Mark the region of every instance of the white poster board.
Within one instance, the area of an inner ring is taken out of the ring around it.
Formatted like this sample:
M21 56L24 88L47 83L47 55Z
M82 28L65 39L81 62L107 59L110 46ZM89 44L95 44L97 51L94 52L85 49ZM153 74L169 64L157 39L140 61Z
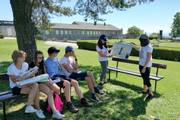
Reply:
M130 56L132 49L133 46L130 44L121 42L117 42L113 44L112 52L112 56L117 57L123 59L128 59L129 55Z
M48 82L49 80L49 75L47 74L44 74L34 77L24 80L17 82L17 85L20 86L21 86L34 83L41 82Z

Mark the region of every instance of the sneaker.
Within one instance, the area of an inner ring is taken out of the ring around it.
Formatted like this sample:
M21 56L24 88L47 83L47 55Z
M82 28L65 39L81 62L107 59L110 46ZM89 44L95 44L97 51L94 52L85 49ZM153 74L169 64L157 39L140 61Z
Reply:
M68 101L67 106L70 112L75 113L77 113L79 111L70 101L69 103Z
M97 98L95 94L92 94L91 99L92 101L97 103L101 103L103 101L101 101Z
M52 118L59 119L63 119L61 118L66 117L64 115L59 112L53 112Z
M102 95L104 95L104 92L102 90L101 91L99 87L94 87L95 93Z
M148 101L154 98L154 95L149 94L148 93L144 99L144 101Z
M86 107L90 107L91 106L87 101L85 98L82 98L80 101L81 105Z
M45 119L46 118L45 115L44 115L42 110L38 110L35 112L37 117L41 119Z
M27 107L26 105L25 112L26 113L33 113L37 111L33 106L29 105Z

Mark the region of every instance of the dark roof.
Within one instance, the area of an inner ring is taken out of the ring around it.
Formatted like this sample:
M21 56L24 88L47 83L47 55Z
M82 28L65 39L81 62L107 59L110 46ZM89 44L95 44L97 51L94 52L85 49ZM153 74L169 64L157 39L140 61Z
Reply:
M53 23L51 27L52 28L68 29L77 29L92 30L113 30L117 31L122 30L110 24L98 24L94 25L93 23L79 22L74 22L71 24L67 24L57 23Z

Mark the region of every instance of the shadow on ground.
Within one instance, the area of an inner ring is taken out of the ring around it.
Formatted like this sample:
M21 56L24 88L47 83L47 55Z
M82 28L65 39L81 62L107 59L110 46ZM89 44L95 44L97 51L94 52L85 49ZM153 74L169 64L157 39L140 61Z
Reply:
M78 113L74 114L71 113L65 108L63 112L66 116L63 120L125 120L139 117L137 116L145 115L146 113L146 105L147 107L149 101L144 101L144 99L145 95L143 95L138 92L142 90L140 87L133 85L117 80L112 79L109 83L106 84L104 89L106 93L105 97L104 95L99 98L104 102L100 104L93 104L93 106L88 108L82 107L80 108ZM35 115L28 114L24 114L24 108L26 100L24 97L19 97L18 99L12 100L7 101L7 107L6 105L8 116L6 117L10 120L35 120L37 119ZM99 67L87 66L82 66L80 67L84 70L88 70L93 71L94 74L96 79L99 77L99 73L100 71ZM87 86L85 81L81 81L79 85L87 91ZM79 103L77 99L73 97L73 101L78 108L79 104ZM85 91L84 96L89 99L90 93ZM44 100L41 100L41 104L42 108L46 105L45 104ZM1 116L0 118L2 118L2 106L0 106L0 112ZM49 114L45 114L49 117L46 118L49 120L51 119L51 115ZM112 87L117 87L118 86L125 89L115 89ZM156 98L160 97L160 94L157 93ZM9 63L4 63L4 67L5 65ZM147 118L143 118L141 119L145 119Z

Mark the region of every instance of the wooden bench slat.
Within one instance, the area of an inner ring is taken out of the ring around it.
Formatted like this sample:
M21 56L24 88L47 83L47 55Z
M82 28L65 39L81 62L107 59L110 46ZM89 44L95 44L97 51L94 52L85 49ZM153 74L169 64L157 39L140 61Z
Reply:
M139 64L139 61L137 60L124 59L113 57L112 60L114 61L127 63L134 64ZM155 63L152 63L152 67L161 68L162 69L166 69L167 67L167 65Z
M136 76L141 77L141 74L139 72L133 71L128 70L119 68L111 67L110 66L107 68L113 71L117 71L123 73L124 73ZM160 76L150 75L150 79L155 80L160 80L164 78Z
M12 93L11 91L3 91L5 92L0 92L0 96L7 94Z
M8 93L10 94L7 94L0 96L0 101L2 101L10 99L15 97L17 96L12 94L12 93Z

